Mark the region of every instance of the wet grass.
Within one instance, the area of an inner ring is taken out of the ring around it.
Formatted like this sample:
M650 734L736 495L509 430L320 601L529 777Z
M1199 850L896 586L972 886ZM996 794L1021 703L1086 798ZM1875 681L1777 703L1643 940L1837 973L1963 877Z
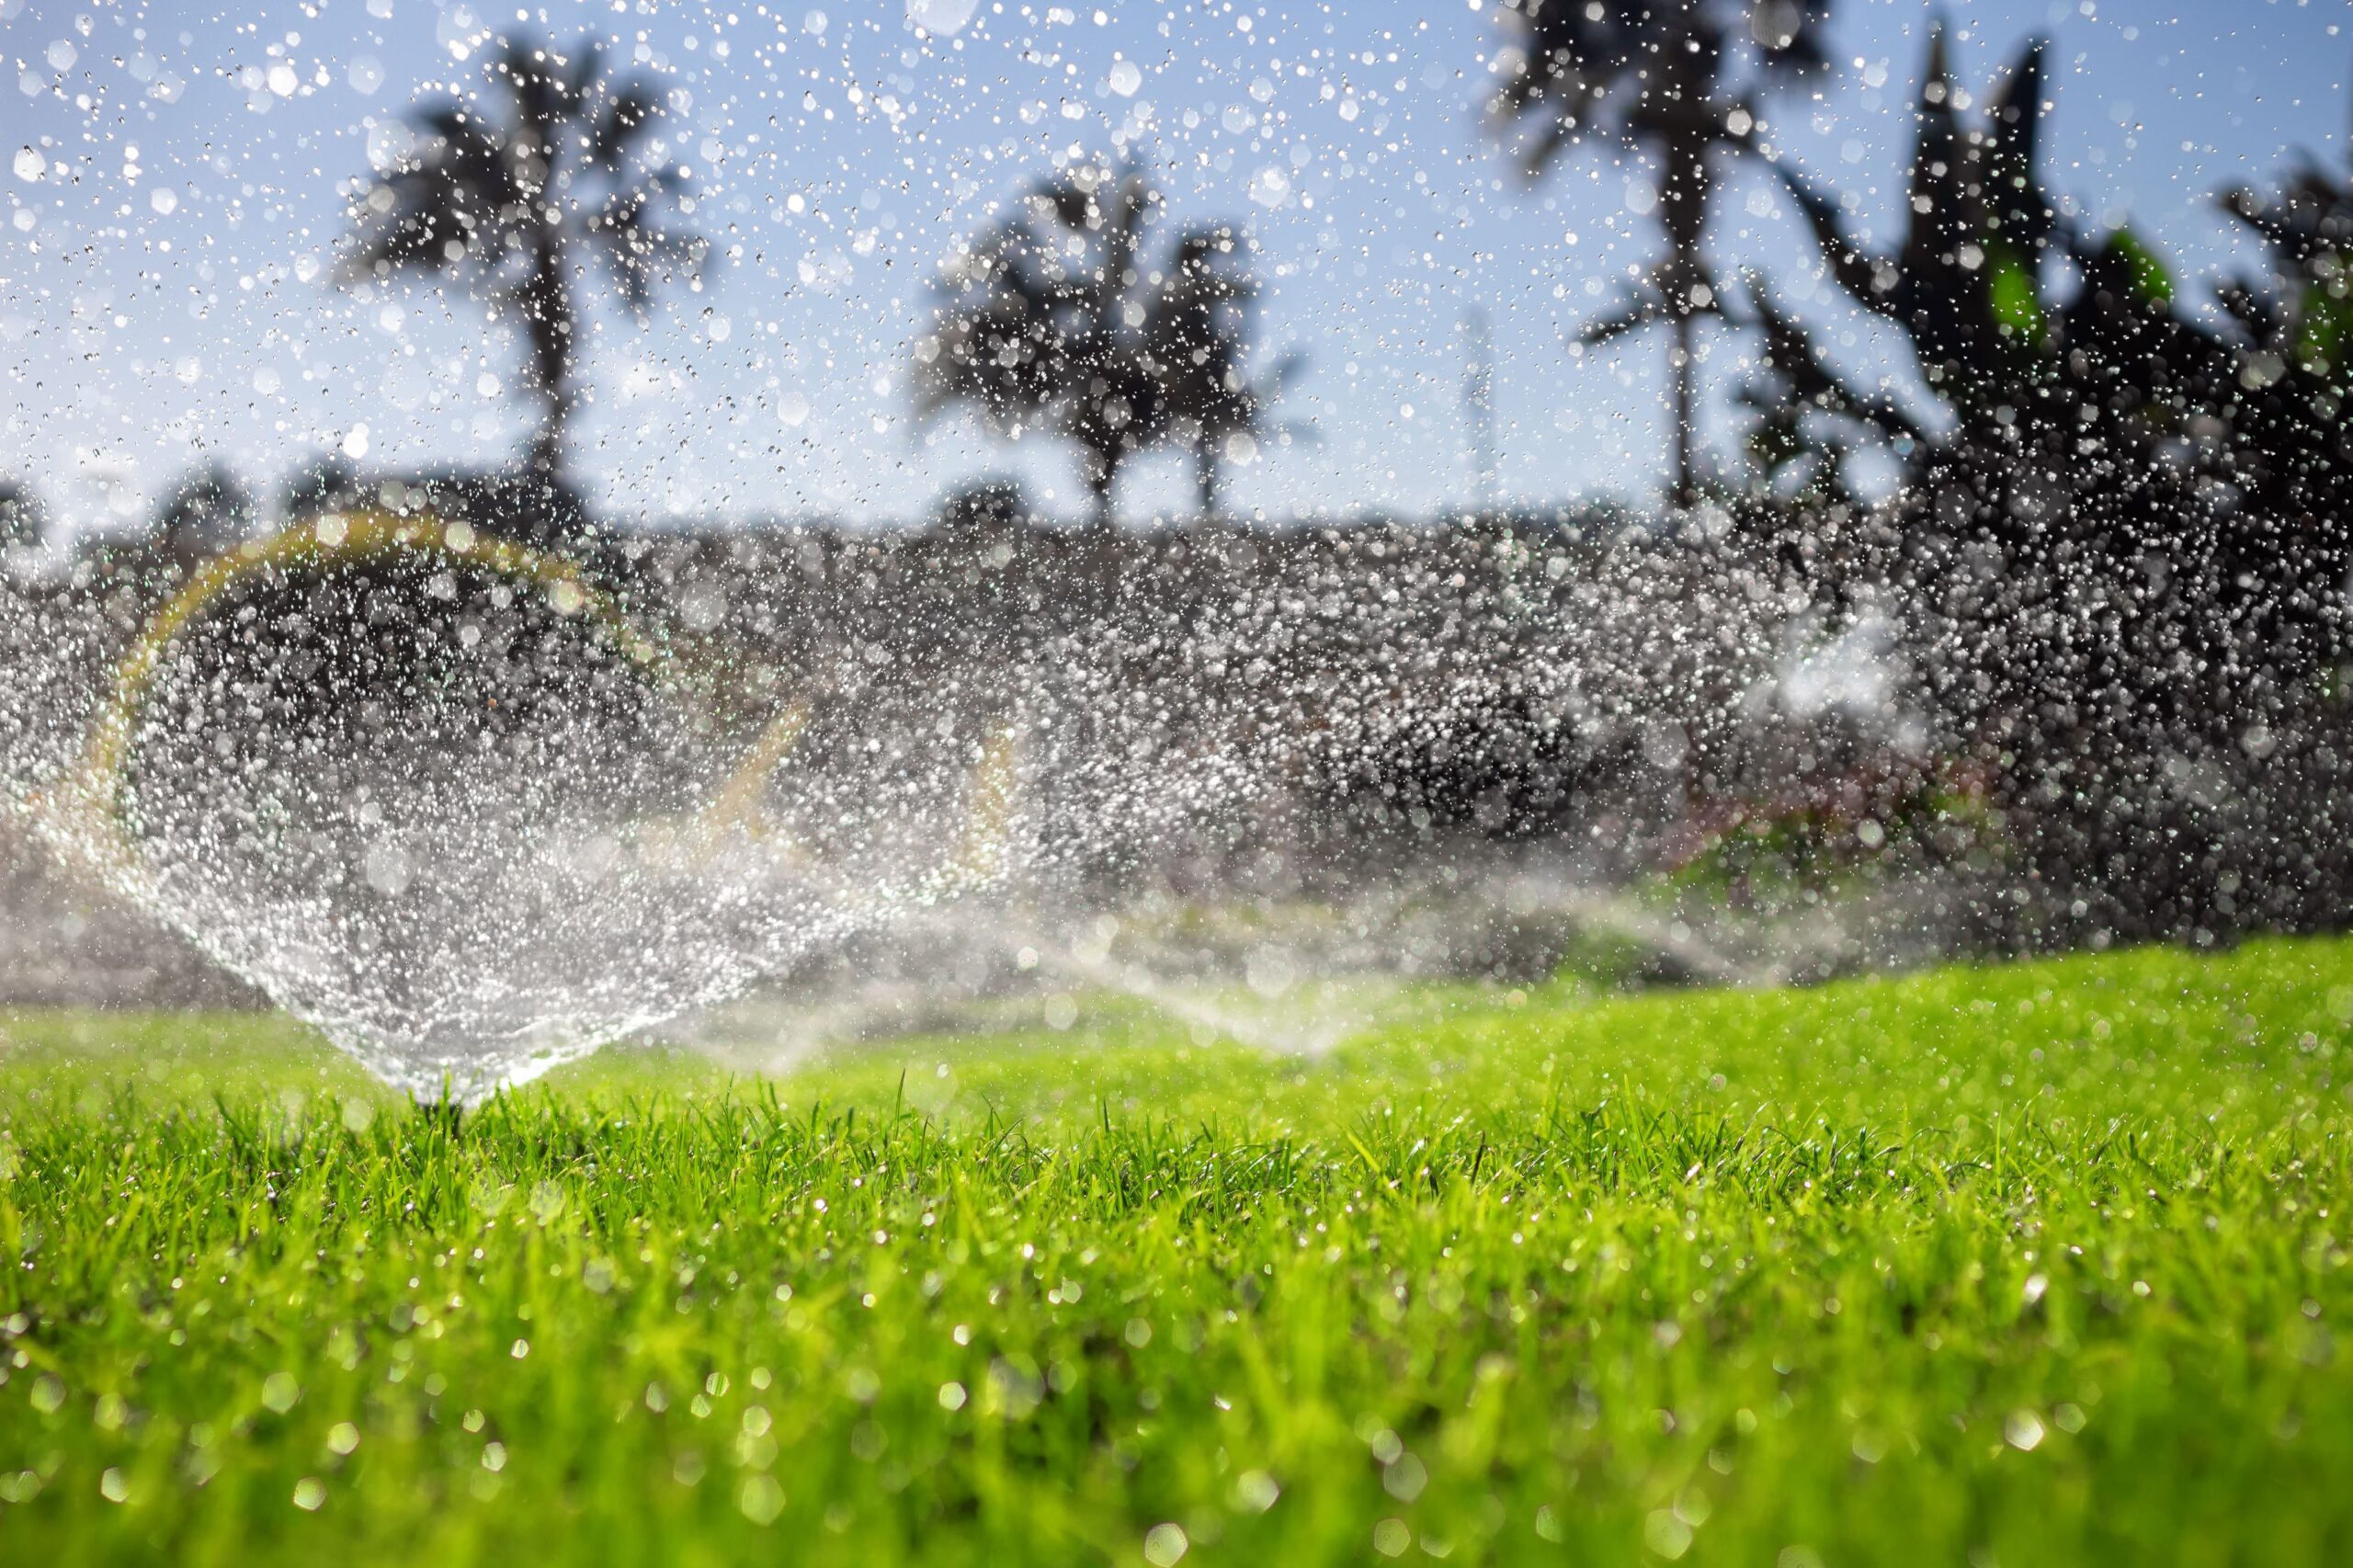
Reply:
M2264 943L2222 958L2143 952L1759 995L1457 994L1442 1016L1302 1060L1210 1044L1127 1009L986 1040L916 1040L756 1081L665 1052L617 1052L462 1119L419 1117L280 1022L26 1014L0 1021L0 1541L8 1561L966 1563L1829 1562L2340 1562L2353 1560L2353 1288L2344 1210L2353 1199L2353 943Z

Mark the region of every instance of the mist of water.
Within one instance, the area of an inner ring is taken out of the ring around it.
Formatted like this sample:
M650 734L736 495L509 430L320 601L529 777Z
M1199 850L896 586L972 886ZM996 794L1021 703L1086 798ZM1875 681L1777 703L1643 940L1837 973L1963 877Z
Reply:
M175 928L398 1087L469 1101L620 1039L759 993L779 1036L851 1033L982 996L1124 994L1201 1036L1314 1053L1396 1010L1405 977L1541 979L1581 934L1665 975L1749 983L1842 966L1857 943L1846 922L1701 915L1626 892L1626 866L1654 858L1709 727L1735 726L1787 659L1767 585L1657 551L1571 560L1563 539L1370 532L1191 548L1209 580L1170 596L1166 554L1132 547L1130 587L1086 594L1084 551L1032 561L1059 594L1006 593L1001 622L970 601L893 602L754 562L731 582L673 575L661 589L618 597L566 562L430 517L335 516L228 557L131 603L90 582L11 598L10 801L70 865ZM918 598L960 559L903 546L899 566ZM799 595L785 631L761 595Z

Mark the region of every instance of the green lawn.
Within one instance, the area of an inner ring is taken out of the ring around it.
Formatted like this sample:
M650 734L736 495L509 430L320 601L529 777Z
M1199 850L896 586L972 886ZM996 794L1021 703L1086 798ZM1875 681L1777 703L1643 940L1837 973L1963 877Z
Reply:
M1307 1059L1206 1044L1131 1007L1083 1009L1072 1029L891 1042L773 1080L737 1079L673 1052L615 1052L451 1125L388 1098L295 1028L271 1020L0 1015L0 1559L46 1567L85 1561L953 1564L1713 1562L1771 1564L2353 1561L2353 1292L2345 1208L2353 1202L2353 942L2265 943L2220 958L2148 951L1775 994L1429 993L1421 1016Z

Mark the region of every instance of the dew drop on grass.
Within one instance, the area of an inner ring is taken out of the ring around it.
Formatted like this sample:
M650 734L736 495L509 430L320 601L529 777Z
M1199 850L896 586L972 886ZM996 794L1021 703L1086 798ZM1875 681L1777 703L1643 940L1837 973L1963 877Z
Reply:
M280 1415L290 1411L301 1396L301 1388L293 1375L283 1370L270 1373L265 1380L261 1392L261 1401L265 1407Z
M773 1523L782 1513L786 1501L782 1486L772 1477L766 1474L756 1474L745 1478L740 1487L737 1499L740 1511L754 1524L765 1527Z
M1154 1568L1173 1568L1187 1553L1189 1544L1186 1531L1178 1524L1165 1522L1154 1527L1146 1532L1143 1543L1143 1557Z
M1679 1560L1689 1549L1694 1539L1693 1528L1671 1509L1659 1509L1646 1515L1643 1531L1643 1543L1650 1551L1670 1562Z

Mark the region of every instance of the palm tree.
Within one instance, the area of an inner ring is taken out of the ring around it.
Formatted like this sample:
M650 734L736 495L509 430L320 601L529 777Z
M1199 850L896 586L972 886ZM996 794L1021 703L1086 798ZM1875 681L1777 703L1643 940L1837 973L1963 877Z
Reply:
M542 403L542 416L528 449L531 469L551 483L560 472L564 426L578 400L574 379L581 332L575 285L592 263L602 264L626 304L642 313L661 280L700 266L707 247L700 238L664 227L669 200L684 185L684 171L659 164L661 144L644 145L661 106L653 84L640 75L617 83L603 74L600 46L585 39L566 56L543 45L506 40L491 70L505 113L493 114L473 98L429 105L411 117L423 142L414 155L363 190L352 205L353 232L341 273L349 285L411 270L449 275L487 303L494 316L517 320L529 348L524 384Z
M1203 512L1214 512L1220 459L1264 432L1263 410L1290 381L1298 361L1288 358L1259 383L1244 376L1256 284L1233 264L1240 244L1228 225L1197 227L1181 233L1162 265L1152 266L1149 224L1165 203L1141 169L1083 165L1038 187L1007 216L952 254L942 269L936 326L915 347L918 401L926 417L956 404L971 405L989 427L1012 438L1041 427L1077 444L1096 528L1108 528L1118 472L1131 457L1154 445L1176 445L1194 452Z
M1257 284L1227 262L1238 250L1230 228L1219 226L1186 232L1154 289L1144 324L1143 358L1154 367L1167 415L1168 439L1194 454L1199 515L1205 520L1217 517L1223 461L1254 449L1267 431L1265 411L1287 392L1305 365L1302 355L1286 352L1263 376L1252 380L1245 369Z
M1694 502L1693 415L1697 319L1720 310L1721 288L1712 281L1702 250L1714 156L1753 150L1760 124L1759 100L1766 91L1825 66L1820 38L1831 0L1504 0L1522 42L1497 62L1505 82L1493 99L1490 112L1508 128L1531 119L1540 122L1524 154L1529 177L1540 176L1563 149L1596 140L1635 147L1655 157L1662 169L1656 201L1668 252L1626 308L1583 329L1579 341L1592 347L1662 319L1673 328L1674 501L1680 507ZM1745 37L1750 70L1739 71L1735 42Z

